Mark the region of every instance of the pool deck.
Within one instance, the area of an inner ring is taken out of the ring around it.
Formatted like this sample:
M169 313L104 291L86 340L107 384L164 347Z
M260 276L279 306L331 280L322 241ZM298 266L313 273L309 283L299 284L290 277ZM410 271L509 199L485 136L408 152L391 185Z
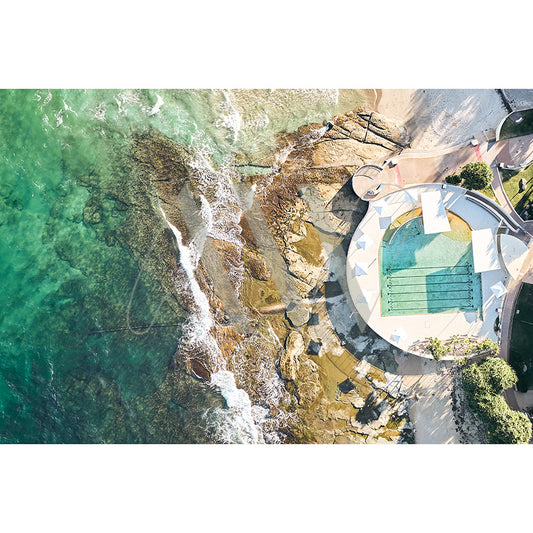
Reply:
M507 283L507 273L502 269L482 273L483 320L474 312L438 313L413 315L381 316L379 249L384 234L391 222L401 215L421 204L406 203L404 190L400 190L382 197L386 204L385 210L380 214L370 205L367 213L354 234L347 256L347 280L350 293L357 310L367 325L383 338L400 349L412 353L417 353L411 346L432 336L445 340L455 334L482 337L498 340L494 327L498 313L496 309L502 307L503 298L496 298L489 287L500 281ZM500 219L479 204L468 199L465 189L449 185L443 190L441 184L424 184L415 186L418 192L442 191L445 208L455 213L466 221L474 230L489 228L495 233L500 224ZM371 245L362 248L355 244L363 232L369 235L373 241ZM368 264L368 274L355 275L355 263ZM408 336L400 341L392 339L392 333L399 328L403 329ZM366 298L360 297L364 290Z

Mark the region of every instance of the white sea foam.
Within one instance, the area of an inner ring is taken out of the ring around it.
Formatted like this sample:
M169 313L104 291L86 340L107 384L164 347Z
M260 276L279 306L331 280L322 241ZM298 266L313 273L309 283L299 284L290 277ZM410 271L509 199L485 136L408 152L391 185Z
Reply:
M175 236L180 254L180 262L186 273L190 284L190 288L199 311L198 315L193 315L192 318L195 326L194 330L200 335L207 334L210 330L213 324L209 303L207 297L202 291L195 277L195 269L197 265L198 258L193 245L188 247L183 244L181 232L173 225L168 220L162 208L160 207L161 212L166 222L171 229Z
M103 122L107 121L106 120L106 106L105 102L101 102L96 108L94 112L93 118L94 118Z
M229 412L225 413L234 431L228 432L228 427L222 424L224 432L218 435L224 440L228 441L228 437L231 437L233 441L254 444L259 442L259 433L252 412L252 405L249 396L244 390L240 389L236 386L234 374L228 371L220 371L211 375L211 384L220 389L222 395L225 399L228 407ZM219 417L224 414L218 412Z
M158 94L156 94L157 98L157 102L156 103L151 110L149 114L149 116L159 113L160 107L163 105L164 101Z
M201 214L204 224L205 222L208 235L211 233L213 226L213 214L210 205L204 195L200 195L201 205Z
M233 143L236 143L243 124L243 119L237 108L233 103L231 93L225 90L222 93L224 97L223 109L225 113L220 116L216 123L217 127L223 127L229 130L229 135Z
M78 113L71 108L66 102L67 101L63 100L63 103L65 111L69 111L73 113L74 113L74 115L78 116Z
M233 244L242 249L243 243L240 238L241 228L239 224L242 214L238 198L233 187L231 168L222 164L220 170L214 169L209 159L208 152L200 150L191 165L196 171L197 185L204 197L208 200L208 204L202 203L202 216L205 216L204 222L209 225L209 236L215 239L222 240Z
M198 261L198 257L193 243L188 246L184 246L181 232L169 222L162 208L160 207L163 217L175 236L180 254L180 262L187 275L194 300L198 308L198 313L192 314L184 328L184 337L181 341L193 346L200 346L208 352L216 369L211 376L211 384L219 389L227 404L228 409L224 410L216 409L211 414L211 422L216 439L223 442L260 443L260 433L254 422L251 402L247 393L236 386L234 375L226 369L226 364L219 347L210 331L213 325L213 319L207 297L201 290L195 276L195 271Z

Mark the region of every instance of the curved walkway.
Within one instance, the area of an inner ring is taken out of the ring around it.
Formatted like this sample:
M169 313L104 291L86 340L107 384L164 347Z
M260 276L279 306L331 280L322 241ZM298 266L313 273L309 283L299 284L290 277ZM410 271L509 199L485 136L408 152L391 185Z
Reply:
M464 143L453 146L443 146L427 152L407 149L393 155L398 164L393 167L386 166L383 171L384 175L382 181L392 184L396 183L396 175L401 172L404 187L424 183L443 183L446 176L456 172L466 163L482 160L492 168L494 178L492 183L495 196L500 205L515 225L519 227L522 239L530 244L533 239L533 223L524 222L514 209L504 190L498 164L517 167L533 160L533 135L498 141L481 141L484 137L481 133L478 137L478 144ZM533 245L522 268L519 280L512 280L508 285L508 292L504 300L500 317L501 330L500 355L504 360L509 361L510 338L516 301L523 282L533 283ZM509 405L516 410L520 409L514 389L507 389L503 394ZM385 161L379 160L378 164L383 165Z

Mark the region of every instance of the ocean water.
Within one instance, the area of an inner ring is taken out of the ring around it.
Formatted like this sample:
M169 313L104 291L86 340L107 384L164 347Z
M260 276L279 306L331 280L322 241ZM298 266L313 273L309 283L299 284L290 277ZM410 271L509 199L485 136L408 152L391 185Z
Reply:
M129 217L129 206L117 200L117 192L136 184L127 161L132 135L153 128L174 141L195 149L198 168L205 168L205 212L212 236L229 240L239 239L234 230L238 219L231 194L231 165L236 159L261 160L273 156L278 132L290 131L307 122L326 120L361 103L362 96L358 91L188 90L0 90L0 443L148 443L261 442L254 409L234 378L223 366L208 385L178 369L171 361L192 317L170 305L159 284L144 270L142 259L136 259L120 237Z

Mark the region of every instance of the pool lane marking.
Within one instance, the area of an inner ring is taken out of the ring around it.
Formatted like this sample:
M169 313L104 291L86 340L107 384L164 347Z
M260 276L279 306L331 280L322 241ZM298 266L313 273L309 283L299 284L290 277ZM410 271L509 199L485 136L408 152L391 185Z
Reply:
M397 163L394 167L395 176L396 178L396 183L399 187L403 187L403 184L402 179L400 173L399 166Z

